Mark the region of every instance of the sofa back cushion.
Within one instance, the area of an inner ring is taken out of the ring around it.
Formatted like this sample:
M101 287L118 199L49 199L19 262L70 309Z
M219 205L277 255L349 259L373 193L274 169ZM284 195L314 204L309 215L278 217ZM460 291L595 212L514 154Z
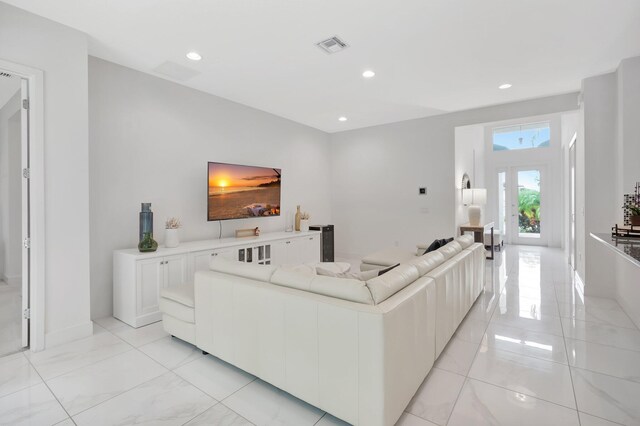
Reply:
M336 272L322 268L321 266L316 268L317 275L333 277L337 278L341 278L356 279L362 281L366 281L375 277L379 276L381 270L373 270L354 272Z
M418 269L420 277L424 275L441 264L445 262L445 257L441 252L437 251L433 251L406 262L406 264L414 266Z
M372 305L374 304L371 294L364 281L347 278L340 278L317 275L312 275L301 273L285 268L277 268L270 281L273 284L286 287L293 288L318 294L345 300Z
M459 243L455 241L451 241L451 242L442 247L437 250L437 252L439 252L444 255L445 260L448 260L454 256L462 251L462 247Z
M420 275L417 267L405 263L398 266L392 270L382 275L367 281L366 284L370 291L374 302L376 305L409 285L419 278Z
M218 256L212 258L209 264L210 270L260 281L269 282L276 268L275 266L265 265L251 264L223 258Z
M473 235L469 234L464 235L456 238L455 241L463 248L461 249L465 249L469 247L474 243L474 239Z

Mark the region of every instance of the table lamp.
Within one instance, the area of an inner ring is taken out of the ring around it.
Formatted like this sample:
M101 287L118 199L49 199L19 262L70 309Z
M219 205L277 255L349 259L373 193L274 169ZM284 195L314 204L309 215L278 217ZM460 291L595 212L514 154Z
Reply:
M481 205L486 204L487 194L485 188L473 188L469 189L463 189L462 198L463 204L468 205L468 212L469 224L472 226L479 226L481 223L481 218L482 214Z

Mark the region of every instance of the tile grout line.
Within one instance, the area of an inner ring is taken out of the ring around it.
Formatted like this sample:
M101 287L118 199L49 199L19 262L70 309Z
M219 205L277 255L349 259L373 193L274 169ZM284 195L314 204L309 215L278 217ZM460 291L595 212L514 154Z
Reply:
M112 333L110 333L124 343L130 346L130 348L119 353L91 362L88 364L78 367L72 369L48 378L46 380L52 380L60 377L64 375L78 370L87 367L94 365L102 361L107 360L127 352L133 349L137 348L115 335ZM27 359L36 371L41 377L43 381L45 381L38 370L38 367L33 363L32 363L30 358L25 355ZM92 338L97 335L93 334L92 335L69 343L79 342L83 340ZM107 332L109 331L98 325L98 326L102 328Z
M146 384L171 371L167 369L163 366L158 363L154 360L152 360L163 368L164 368L168 371L162 373L132 387L112 396L107 399L96 404L90 407L88 407L74 414L74 416L78 416L80 414L99 406L107 402L132 390L137 388L142 385ZM142 353L141 351L138 352Z
M576 407L576 413L578 420L578 424L581 425L582 421L579 414L579 408L573 376L573 373L571 367L571 363L568 351L566 342L566 338L563 325L561 321L561 329L563 334L562 338L566 356L568 364L569 372L574 399ZM553 291L556 293L556 302L558 310L560 310L560 303L557 297L557 291ZM572 285L571 289L574 290Z
M473 358L465 375L464 374L465 379L460 389L452 406L451 412L449 414L445 422L445 426L448 424L454 412L460 397L466 384L467 384L470 379L468 375L469 375L472 367L475 362L479 352L482 345L482 338L476 349L476 350ZM490 321L486 321L486 326L483 335L483 339L488 328ZM496 302L496 306L493 307L490 319L492 318L498 305ZM492 275L492 285L493 283L493 273ZM466 314L463 320L463 322L466 318ZM486 291L483 289L482 294ZM445 347L442 352L447 348ZM479 298L476 298L476 302L477 300ZM469 310L473 307L472 306ZM486 281L486 275L485 278Z
M455 401L451 412L449 416L445 425L448 424L458 402L462 390L466 384L470 381L476 381L484 383L493 386L504 389L510 392L516 392L512 390L499 385L498 385L481 380L470 377L469 376L471 369L477 358L480 349L483 343L480 343L477 350L468 372L465 378L465 382L462 387ZM569 408L563 405L534 396L529 395L530 397L541 400L554 405L574 411L576 411L576 415L578 416L578 420L580 423L579 415L577 407L577 400L576 403L576 409ZM487 324L490 324L498 305L494 306L491 318ZM566 344L564 341L564 336L562 336L565 347L565 354L566 352ZM505 285L503 289L500 294L505 291L507 286ZM572 383L572 389L574 392L574 400L575 398L575 391L573 387L573 381ZM570 372L571 370L570 365L566 365L568 366ZM539 359L534 357L528 357L530 358ZM556 296L556 305L558 302ZM512 328L518 328L517 326ZM485 330L485 336L486 334L486 328ZM555 288L554 293L555 295ZM567 357L568 360L568 354ZM558 363L564 365L564 364Z
M80 366L56 375L48 378L47 377L46 381L50 381L61 377L67 374L80 370L80 369L92 366L103 361L109 360L115 357L123 354L129 352L136 348L130 348L124 351L107 357L102 359L97 360L85 365ZM34 367L37 371L37 368L34 364Z
M23 355L27 360L36 373L40 378L47 389L54 398L59 405L67 415L74 425L76 424L72 417L66 408L60 401L57 396L49 386L49 385L40 374L32 363L30 359L26 357L27 356L23 354ZM64 419L60 421L64 421L67 419Z
M327 415L326 411L320 418L319 420L318 418L318 421L314 423L314 426L318 425L323 418Z
M102 361L108 360L133 350L136 351L150 359L150 360L166 370L168 370L154 377L139 384L112 396L105 400L99 403L85 409L73 415L76 416L80 414L96 407L103 404L112 399L132 390L140 386L158 378L159 377L167 373L172 371L162 365L150 357L145 353L139 350L138 348L123 340L123 341L131 346L131 349L107 358L95 362L79 368L72 370L76 371L86 367L92 366ZM66 373L63 374L55 377L56 378L68 373ZM74 421L71 415L69 415L69 419L70 418ZM43 382L46 383L46 382L43 378ZM47 380L53 380L53 378ZM54 397L58 398L54 394ZM117 338L118 336L113 335ZM179 375L178 377L182 379ZM151 343L153 342L148 342ZM64 405L63 408L64 410ZM52 392L53 395L53 391Z

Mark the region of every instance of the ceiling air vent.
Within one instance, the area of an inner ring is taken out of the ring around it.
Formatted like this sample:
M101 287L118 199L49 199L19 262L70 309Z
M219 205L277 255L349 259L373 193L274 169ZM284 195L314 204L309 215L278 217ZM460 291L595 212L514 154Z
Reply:
M327 53L332 54L343 50L349 46L337 36L335 36L317 43L318 48L319 47Z
M6 72L0 71L0 77L2 77L11 78L12 76L11 74Z

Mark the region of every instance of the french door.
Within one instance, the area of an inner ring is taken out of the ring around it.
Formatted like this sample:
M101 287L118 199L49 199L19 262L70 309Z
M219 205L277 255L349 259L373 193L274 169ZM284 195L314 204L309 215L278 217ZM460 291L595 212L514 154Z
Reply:
M547 240L545 230L544 215L545 211L544 196L544 188L545 168L541 166L534 166L530 167L510 167L497 170L497 195L496 200L498 204L498 227L502 230L504 241L513 244L536 245L547 245Z

